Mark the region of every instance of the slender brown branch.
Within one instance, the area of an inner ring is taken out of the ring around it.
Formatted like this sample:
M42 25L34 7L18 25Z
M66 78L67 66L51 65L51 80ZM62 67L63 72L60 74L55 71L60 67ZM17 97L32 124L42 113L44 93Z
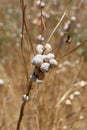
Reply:
M29 42L30 42L31 48L33 52L34 55L34 53L33 44L30 36L29 31L27 27L26 20L24 18L24 24L26 32L27 33Z
M87 40L84 41L78 46L67 53L61 57L60 56L60 60L69 55L75 51L80 47L84 45L86 42L87 44Z
M41 35L43 32L43 13L42 15L43 11L41 7ZM40 1L41 3L41 0Z
M25 1L21 0L22 12L22 31L21 44L21 51L24 63L25 67L25 69L27 80L27 90L26 94L28 97L32 86L32 82L30 81L29 83L28 71L25 59L23 51L23 41L24 29L24 25L26 25L25 22L25 9L26 5L25 7L24 2ZM20 111L19 118L17 124L17 129L15 130L20 130L21 126L22 119L24 114L24 109L27 102L25 101L24 101L21 106Z
M17 130L20 130L20 126L22 119L24 110L26 103L27 102L23 102L22 106L21 106L19 119L17 125Z
M69 90L62 96L60 100L59 99L57 100L56 109L56 115L59 115L60 111L63 107L64 103L65 100L72 91L74 91L75 88L73 88L73 85L80 71L82 64L83 60L82 57L79 65L79 66L75 75L72 81L70 82L71 86ZM53 129L51 130L55 130L56 129L56 125L59 125L57 124L58 120L58 116L55 116L54 121ZM80 89L79 87L78 89Z
M28 84L28 78L29 80L28 75L28 71L25 58L23 51L23 44L24 32L24 23L25 15L25 11L26 5L24 5L24 1L22 0L21 0L22 12L22 31L21 35L22 33L21 42L21 52L24 64L25 68L26 75L27 81Z
M20 113L19 118L17 124L17 129L15 130L20 130L22 120L24 113L24 109L27 102L25 102L27 101L23 102L20 109ZM26 95L29 96L32 85L32 84L31 80L27 87L27 90Z

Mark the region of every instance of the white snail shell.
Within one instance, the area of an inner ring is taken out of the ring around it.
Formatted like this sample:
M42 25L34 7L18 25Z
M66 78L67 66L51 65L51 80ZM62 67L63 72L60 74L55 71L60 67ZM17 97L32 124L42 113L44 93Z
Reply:
M46 57L48 58L46 59L54 59L55 57L56 56L52 53L49 53Z
M48 72L50 68L50 64L48 63L43 63L40 68L42 72Z
M44 49L43 45L39 44L36 46L36 52L37 50L38 54L42 54L44 50Z
M58 63L57 62L55 59L50 59L49 62L51 66L57 66Z
M45 47L46 52L48 52L48 53L52 51L52 47L48 42L47 44L46 42Z
M32 60L32 64L36 66L40 66L43 62L43 55L41 55L39 54L35 56Z
M29 101L29 95L28 97L25 93L23 96L22 94L22 100L25 101Z
M71 21L76 21L76 17L74 16L72 16L71 19Z
M35 75L33 74L30 75L30 79L32 82L36 82L36 78L37 79Z
M43 42L44 41L44 37L42 35L38 35L37 39L38 41Z
M45 3L40 1L41 0L37 1L36 5L38 6L36 7L43 8L45 7Z

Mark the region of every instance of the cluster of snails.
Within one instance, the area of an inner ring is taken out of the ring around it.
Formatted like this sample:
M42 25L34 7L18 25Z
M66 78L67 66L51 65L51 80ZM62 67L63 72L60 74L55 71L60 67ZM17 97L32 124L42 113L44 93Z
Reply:
M48 43L44 44L46 45L39 44L36 46L36 50L38 54L35 55L32 60L32 64L35 66L33 74L30 75L30 79L35 82L42 82L45 76L45 73L49 72L51 68L55 67L56 65L57 67L57 61L55 60L55 56L52 52L52 46Z
M52 52L52 46L48 43L43 44L45 43L43 43L44 39L45 38L41 35L40 34L37 38L37 39L39 42L40 43L36 45L36 50L37 54L33 57L32 61L33 67L34 65L34 70L33 74L30 75L30 79L32 82L41 83L45 77L45 73L49 72L51 68L54 68L52 67L57 66L57 61L55 60L55 56ZM45 3L41 1L38 1L37 4L36 4L39 9L41 9L45 7Z

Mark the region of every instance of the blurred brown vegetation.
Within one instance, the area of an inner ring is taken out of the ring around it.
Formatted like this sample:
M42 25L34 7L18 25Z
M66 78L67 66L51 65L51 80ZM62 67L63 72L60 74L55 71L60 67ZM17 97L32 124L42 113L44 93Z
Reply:
M58 60L58 67L53 70L47 74L43 83L38 85L39 84L33 84L33 87L30 93L30 101L26 105L23 118L21 125L21 130L80 130L87 130L87 108L86 110L87 104L87 85L82 85L85 86L80 89L81 84L79 84L77 90L76 88L67 95L62 104L59 107L58 104L61 98L70 88L74 87L75 83L83 81L87 81L87 45L85 45L73 53L68 56L64 58L59 60L59 58L71 50L76 47L78 42L81 42L87 39L87 1L84 0L80 7L80 0L65 0L67 1L61 0L62 1L54 0L43 0L46 4L44 11L44 21L46 29L43 33L43 35L47 41L50 34L60 19L65 11L68 15L65 17L57 31L55 33L51 41L52 46L56 55L56 59ZM21 96L26 93L26 75L22 58L20 46L21 22L22 15L21 11L20 0L0 0L0 82L4 83L0 83L0 130L16 130L16 127L19 115L20 109L22 103ZM34 49L37 43L38 44L36 39L40 32L40 12L36 6L37 0L26 0L25 2L27 6L26 9L26 21L33 44ZM71 30L71 34L72 40L71 44L65 44L65 42L61 48L59 48L59 44L61 39L61 33L63 29L64 25L72 16L76 16L76 20ZM26 59L26 63L28 67L28 73L31 74L33 69L31 62L33 55L32 51L29 44L29 49L27 46L27 40L26 31L25 34L24 44L23 45ZM80 91L80 95L75 97L71 102L71 105L66 105L66 101L68 100L70 95L76 91Z

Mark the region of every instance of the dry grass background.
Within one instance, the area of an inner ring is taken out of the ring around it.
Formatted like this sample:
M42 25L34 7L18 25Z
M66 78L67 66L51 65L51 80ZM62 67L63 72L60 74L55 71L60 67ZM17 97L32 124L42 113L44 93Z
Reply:
M59 60L59 56L60 57L75 47L77 42L81 42L87 39L87 24L86 26L87 18L87 1L85 0L81 6L78 10L76 10L78 6L80 1L70 0L65 0L67 1L61 0L62 1L54 0L48 1L46 0L42 0L47 3L44 11L44 18L46 29L43 34L46 40L47 39L55 26L60 19L63 13L66 12L67 16L65 17L57 31L55 33L51 41L52 46L56 55L56 59L58 60L58 67L47 74L42 84L33 84L33 87L30 93L30 101L26 104L23 119L21 125L21 130L87 130L87 108L86 110L87 104L87 85L84 85L84 81L87 81L87 75L86 77L87 69L87 61L86 63L87 55L87 49L86 45L63 59ZM16 130L16 127L22 102L21 97L26 91L26 76L21 54L20 45L21 23L21 16L22 18L21 12L20 1L16 0L0 0L0 79L3 79L4 83L0 85L0 130ZM33 43L33 47L35 47L37 43L36 37L40 32L40 20L39 15L40 11L35 7L36 0L26 0L27 7L26 12L26 17L27 25ZM77 18L76 22L75 22L71 31L72 43L67 45L65 43L62 48L58 47L61 38L60 33L63 28L65 22L73 15ZM33 56L30 46L28 51L27 46L27 37L25 32L24 49L26 59L26 63L28 66L29 74L32 74L33 68L31 64L31 60ZM70 95L77 91L81 92L79 96L75 96L70 105L66 105L66 101L70 98ZM70 93L65 97L62 103L60 103L61 99L71 88ZM76 25L80 22L81 26L79 29ZM78 86L74 87L76 82L79 82ZM81 50L83 52L80 54Z

